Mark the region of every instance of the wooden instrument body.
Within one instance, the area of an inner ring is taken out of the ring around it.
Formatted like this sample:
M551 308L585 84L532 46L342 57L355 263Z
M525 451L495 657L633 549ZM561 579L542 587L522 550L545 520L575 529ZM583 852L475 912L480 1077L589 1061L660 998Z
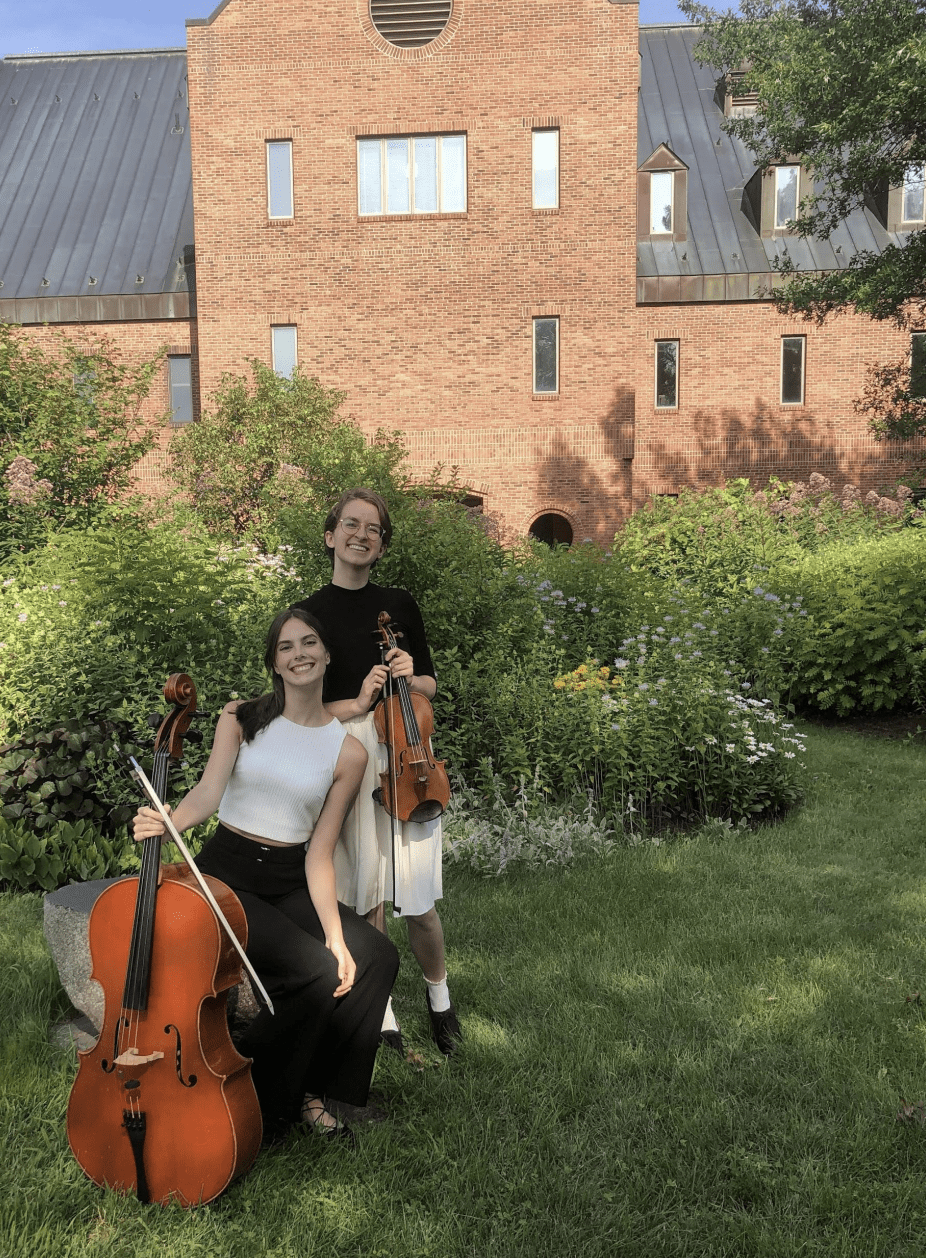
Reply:
M137 1162L126 1124L127 1110L144 1114L143 1170L148 1199L163 1204L173 1200L187 1206L209 1202L251 1166L259 1151L262 1134L260 1110L250 1074L250 1060L237 1053L229 1034L226 1011L228 989L241 981L241 963L185 864L164 867L156 902L150 985L145 1011L127 1009L119 1003L127 970L139 879L129 878L113 885L100 896L90 917L89 938L94 977L106 993L105 1019L97 1045L80 1055L79 1069L68 1107L68 1139L74 1155L91 1180L121 1192L139 1192ZM241 903L225 884L210 877L209 886L243 944L247 941L247 924Z
M443 761L435 761L430 743L433 730L433 709L429 699L417 692L406 687L403 695L386 696L374 711L374 723L379 740L390 748L390 768L380 775L382 804L398 820L422 823L433 820L441 815L449 802L451 790ZM408 720L408 704L414 715L414 720Z

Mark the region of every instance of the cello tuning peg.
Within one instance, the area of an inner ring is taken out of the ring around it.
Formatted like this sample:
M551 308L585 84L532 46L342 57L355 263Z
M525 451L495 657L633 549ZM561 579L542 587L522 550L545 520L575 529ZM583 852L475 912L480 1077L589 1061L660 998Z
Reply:
M185 740L192 743L201 744L203 741L204 736L203 731L191 728L186 731Z
M156 731L160 726L163 719L162 715L155 713L150 713L146 719L148 727Z

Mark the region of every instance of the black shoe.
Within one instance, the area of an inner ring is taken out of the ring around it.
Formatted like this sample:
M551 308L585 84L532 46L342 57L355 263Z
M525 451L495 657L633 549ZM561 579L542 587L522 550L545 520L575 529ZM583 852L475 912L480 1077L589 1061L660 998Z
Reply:
M455 1009L452 1003L446 1011L435 1012L431 1007L430 996L426 988L425 992L433 1039L440 1051L447 1056L453 1055L456 1051L462 1038L462 1034Z
M404 1059L406 1055L404 1043L401 1030L381 1030L380 1035L380 1043L394 1050Z

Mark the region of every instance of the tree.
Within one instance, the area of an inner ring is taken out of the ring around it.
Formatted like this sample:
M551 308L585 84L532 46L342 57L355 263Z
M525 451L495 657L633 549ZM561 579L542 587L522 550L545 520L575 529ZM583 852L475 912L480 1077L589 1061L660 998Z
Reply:
M756 115L726 120L724 130L739 137L753 152L760 170L799 157L814 173L816 190L801 202L799 218L788 225L801 237L828 237L843 218L889 187L903 186L906 171L923 169L926 162L926 4L919 0L742 0L739 14L719 14L695 0L682 0L682 10L705 27L695 53L700 61L726 73L734 97L754 92L759 96ZM880 252L860 251L838 272L797 274L786 254L775 265L789 278L773 295L779 309L822 323L831 313L849 309L906 329L926 315L926 230L917 230ZM907 437L926 431L926 418L911 425L917 399L910 394L909 366L893 363L890 384L886 389L871 376L863 412L879 397L894 408L876 415L875 437ZM731 72L743 70L743 78L730 79Z
M122 362L112 341L101 335L76 340L62 333L53 334L50 347L15 325L0 324L0 549L23 549L36 542L49 527L76 525L85 527L106 514L133 484L132 468L157 440L154 428L140 418L140 409L163 356L141 363Z
M250 377L226 372L212 398L212 406L198 421L179 431L172 444L173 475L189 495L204 524L217 536L252 538L268 549L277 539L279 513L287 509L324 511L330 498L349 486L364 483L381 490L392 487L399 479L406 452L397 434L378 433L369 443L355 422L339 415L346 394L328 388L296 367L291 379L282 378L256 358L249 361Z

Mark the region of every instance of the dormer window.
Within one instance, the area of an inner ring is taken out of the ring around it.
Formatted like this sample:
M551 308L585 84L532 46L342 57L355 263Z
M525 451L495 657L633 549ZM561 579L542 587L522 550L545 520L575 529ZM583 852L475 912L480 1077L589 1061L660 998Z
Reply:
M774 223L775 229L787 229L789 222L797 218L798 210L800 165L787 165L774 167L775 189L775 202Z
M922 165L910 165L905 171L903 187L902 216L902 221L906 223L922 223L926 217L926 168Z
M642 241L685 241L687 233L687 184L688 166L665 144L661 144L638 169L638 239Z
M719 80L715 94L715 102L723 111L726 117L731 118L751 117L758 111L758 90L744 91L741 85L747 73L747 69L739 69L728 73Z
M799 217L801 198L808 192L810 175L798 163L790 162L755 172L744 188L742 207L762 237L768 238L791 233L794 229L788 225Z

